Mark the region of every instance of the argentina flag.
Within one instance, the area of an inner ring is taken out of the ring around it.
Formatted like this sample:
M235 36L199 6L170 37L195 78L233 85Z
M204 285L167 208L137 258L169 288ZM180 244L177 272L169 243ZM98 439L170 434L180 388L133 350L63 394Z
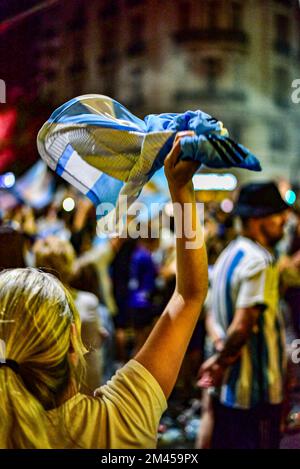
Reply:
M188 111L182 114L172 113L147 115L143 120L134 115L120 103L104 95L90 94L74 98L56 109L38 133L37 142L39 154L49 167L84 194L95 204L99 229L107 222L108 217L114 217L120 220L128 208L137 198L146 182L163 166L165 158L171 149L177 132L187 130L194 131L195 135L181 138L181 159L191 159L210 168L222 168L237 167L255 171L261 170L258 159L247 149L230 138L228 132L221 122L202 111ZM126 208L120 203L122 196L126 196Z

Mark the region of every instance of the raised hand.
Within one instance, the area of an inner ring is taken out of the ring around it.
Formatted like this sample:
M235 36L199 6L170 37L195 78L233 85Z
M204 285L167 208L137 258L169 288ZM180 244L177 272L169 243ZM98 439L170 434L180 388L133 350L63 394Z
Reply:
M173 146L170 152L167 156L164 163L165 173L169 184L170 190L175 189L180 189L184 187L192 185L192 177L199 167L200 163L199 162L184 160L179 160L179 156L181 151L180 141L182 137L190 136L194 135L194 132L188 131L178 132L174 141Z

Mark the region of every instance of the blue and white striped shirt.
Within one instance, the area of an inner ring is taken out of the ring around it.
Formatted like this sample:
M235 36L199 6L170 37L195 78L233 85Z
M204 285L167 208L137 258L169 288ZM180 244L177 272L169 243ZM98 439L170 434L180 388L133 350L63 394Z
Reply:
M274 258L267 250L257 243L243 236L238 236L223 252L216 263L213 274L212 291L212 312L214 320L226 338L227 330L233 319L236 310L240 308L248 308L258 305L262 305L266 308L261 313L248 341L243 347L239 359L227 369L219 394L220 402L230 407L249 408L261 402L277 404L283 401L283 381L285 366L284 344L285 345L283 320L279 311L278 271Z

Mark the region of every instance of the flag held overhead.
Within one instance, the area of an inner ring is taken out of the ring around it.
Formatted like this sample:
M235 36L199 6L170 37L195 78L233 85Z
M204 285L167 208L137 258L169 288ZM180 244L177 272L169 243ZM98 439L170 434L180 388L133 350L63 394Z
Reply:
M89 94L77 97L64 104L55 110L39 132L37 142L39 152L50 168L91 199L97 208L98 218L106 218L100 205L109 203L119 213L118 201L121 195L127 195L129 205L135 201L145 184L163 165L165 159L171 148L177 132L187 130L194 131L195 135L182 138L180 158L194 160L210 168L222 168L237 167L255 171L261 171L260 162L250 151L230 138L228 132L221 122L202 111L188 111L182 114L172 113L146 116L142 121L118 102L104 95Z

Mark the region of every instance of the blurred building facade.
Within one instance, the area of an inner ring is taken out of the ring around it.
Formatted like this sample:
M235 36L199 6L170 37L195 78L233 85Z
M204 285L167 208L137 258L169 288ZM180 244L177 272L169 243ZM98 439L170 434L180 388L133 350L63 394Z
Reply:
M293 181L300 180L300 134L298 130L300 113L300 104L294 104L291 99L293 79L300 78L300 32L299 5L297 0L144 0L65 0L40 17L40 36L38 57L43 96L56 105L78 94L91 93L106 94L118 100L140 116L155 112L182 112L189 109L202 109L224 121L232 135L260 156L265 172L260 177L285 177ZM251 177L243 172L242 177Z
M35 6L37 0L0 0L0 79L4 80L7 85L8 98L17 99L22 93L23 88L29 94L37 85L36 79L38 78L39 65L36 59L36 41L32 40L33 36L32 34L35 30L35 38L38 39L39 35L36 26L36 18L33 16L28 18L24 21L21 21L16 24L7 24L7 20L18 16L21 12L29 9Z

